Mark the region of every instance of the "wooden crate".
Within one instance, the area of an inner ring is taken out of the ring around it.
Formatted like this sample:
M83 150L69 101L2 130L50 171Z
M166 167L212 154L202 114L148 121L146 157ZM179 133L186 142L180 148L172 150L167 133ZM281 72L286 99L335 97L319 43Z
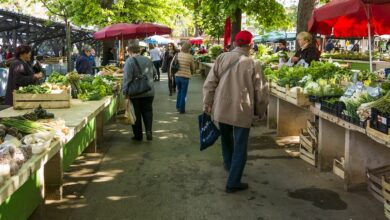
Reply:
M315 122L313 122L309 120L307 120L306 127L307 125L307 130L312 139L317 143L318 143L318 130Z
M384 210L386 218L389 219L390 219L390 183L385 176L383 176L381 177L382 187L382 191L384 198L384 206L385 210Z
M305 148L306 147L301 144L300 145L300 158L306 162L312 165L312 166L316 166L317 156L316 157L317 151L315 150L312 151L314 152L310 152L310 150Z
M311 104L307 95L304 94L303 91L299 90L295 91L294 92L289 89L286 92L286 100L289 102L298 106L308 106Z
M385 144L390 144L390 131L386 134L376 130L370 127L370 123L369 120L368 120L366 128L366 132L368 136L378 140L384 143Z
M309 134L306 129L302 129L300 135L300 145L304 145L302 146L311 153L313 153L317 148L316 142L313 140Z
M390 165L386 165L388 166L384 166L377 168L373 169L369 169L367 170L368 184L368 190L373 196L375 198L379 201L382 202L384 202L382 187L382 176L387 177L385 176L390 177Z
M278 83L272 82L270 84L270 91L271 93L276 95L281 98L285 99L286 98L286 94L287 88L279 86L279 85L276 84Z
M342 178L343 180L345 177L344 165L341 161L341 160L334 159L333 164L333 173Z
M71 99L70 88L67 90L63 90L59 93L49 94L17 94L14 90L13 95L13 108L16 109L31 109L39 107L39 105L46 109L70 108L70 101Z

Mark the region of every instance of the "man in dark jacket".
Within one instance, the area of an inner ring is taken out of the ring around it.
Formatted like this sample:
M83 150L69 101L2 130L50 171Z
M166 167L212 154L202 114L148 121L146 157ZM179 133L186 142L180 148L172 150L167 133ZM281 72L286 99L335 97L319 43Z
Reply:
M281 39L277 41L278 45L277 50L276 48L275 53L279 52L280 51L290 52L289 51L288 47L287 49L287 44L286 40L282 39Z
M78 57L76 63L76 69L79 74L89 74L93 75L93 71L91 63L89 59L92 50L91 46L87 45L84 45L82 49L82 51Z

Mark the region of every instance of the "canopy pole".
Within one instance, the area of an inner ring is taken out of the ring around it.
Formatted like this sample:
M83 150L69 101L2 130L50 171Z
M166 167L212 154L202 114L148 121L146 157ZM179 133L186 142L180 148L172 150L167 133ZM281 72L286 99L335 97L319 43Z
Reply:
M368 42L369 56L369 60L370 72L373 72L373 68L372 53L371 35L371 30L370 17L370 9L369 11L370 5L368 4L364 6L366 14L366 15L368 23L367 22L368 34Z
M370 22L369 20L367 25L368 27L368 36L369 34L368 38L369 44L368 43L369 51L369 56L370 68L370 72L373 72L373 68L372 53L371 37L371 29L370 31L371 27Z

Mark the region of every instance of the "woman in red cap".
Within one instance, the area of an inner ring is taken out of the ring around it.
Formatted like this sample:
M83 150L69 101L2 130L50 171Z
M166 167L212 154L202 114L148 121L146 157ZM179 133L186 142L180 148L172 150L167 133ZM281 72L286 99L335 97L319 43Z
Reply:
M226 186L226 192L229 193L247 189L249 185L241 182L241 180L247 157L247 147L250 129L254 114L261 118L263 117L268 103L267 96L267 89L266 80L262 74L260 64L255 62L250 56L250 51L253 45L253 35L247 31L240 31L235 38L235 44L236 48L233 51L221 54L217 59L206 80L203 87L203 104L205 112L212 115L215 121L219 122L221 134L221 142L225 169L229 174Z

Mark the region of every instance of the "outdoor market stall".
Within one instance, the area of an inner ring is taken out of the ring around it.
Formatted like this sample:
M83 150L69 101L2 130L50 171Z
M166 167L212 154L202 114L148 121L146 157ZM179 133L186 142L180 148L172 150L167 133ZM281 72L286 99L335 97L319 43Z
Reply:
M96 152L97 148L103 141L103 125L106 123L116 114L119 102L124 97L116 93L101 98L98 100L92 100L86 101L87 96L79 96L79 98L83 97L84 101L77 99L70 99L70 108L48 109L55 116L52 123L61 124L66 133L62 137L51 140L50 146L42 151L35 154L21 166L18 172L0 182L0 218L5 219L26 219L33 213L36 208L40 206L45 199L62 199L62 182L63 174L82 152ZM0 112L0 123L4 123L8 120L19 120L13 118L23 116L22 121L26 121L26 117L31 114L31 109L17 110L11 107ZM53 76L48 81L61 81L61 75ZM25 142L26 136L21 140ZM39 97L40 93L33 96ZM93 84L97 85L97 80Z
M383 72L371 73L366 71L356 72L328 63L314 62L309 68L297 67L283 67L278 70L265 69L265 75L270 81L270 103L268 107L268 116L267 123L269 128L276 129L277 137L300 136L300 157L307 162L323 171L331 171L343 178L345 189L350 190L361 189L367 187L373 196L382 201L386 200L385 187L388 179L381 180L381 176L389 176L390 154L390 137L387 110L389 94L387 86L389 80Z

